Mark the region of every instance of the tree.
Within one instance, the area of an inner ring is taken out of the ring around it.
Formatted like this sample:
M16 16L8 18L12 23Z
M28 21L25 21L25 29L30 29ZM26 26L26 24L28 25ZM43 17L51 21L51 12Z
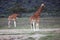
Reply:
M22 7L23 6L19 3L17 2L14 4L15 5L7 9L11 12L26 12L26 9Z

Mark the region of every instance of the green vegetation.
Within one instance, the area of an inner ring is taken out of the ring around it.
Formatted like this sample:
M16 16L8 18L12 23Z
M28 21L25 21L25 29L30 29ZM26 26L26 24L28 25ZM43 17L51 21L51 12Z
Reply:
M27 39L24 40L36 40L34 38L30 37Z
M30 29L31 27L30 26L29 19L27 18L18 18L17 21L17 27L16 28L13 26L13 22L12 20L11 27L12 28L9 28L10 29ZM40 28L60 28L60 24L54 22L54 23L48 23L51 21L53 22L53 20L52 19L50 20L42 18L41 19L40 22L41 20L40 24ZM8 22L7 18L1 18L0 21L0 29L9 29L8 28ZM42 21L47 21L47 23L46 23ZM54 18L54 20L55 20L55 19ZM59 21L59 20L58 19L58 21Z
M39 40L60 40L60 34L56 34L54 35L49 35L45 37L40 38Z

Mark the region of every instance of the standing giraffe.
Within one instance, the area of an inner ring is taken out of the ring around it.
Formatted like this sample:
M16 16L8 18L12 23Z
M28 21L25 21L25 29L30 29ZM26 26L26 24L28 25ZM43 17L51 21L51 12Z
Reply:
M11 23L11 21L14 21L14 27L16 27L16 19L18 15L19 14L15 13L11 15L8 17L8 26L10 29Z
M38 10L34 13L34 15L30 17L30 19L31 29L34 29L34 31L37 30L39 30L39 26L40 18L40 14L42 11L45 5L43 4L45 3L42 3Z

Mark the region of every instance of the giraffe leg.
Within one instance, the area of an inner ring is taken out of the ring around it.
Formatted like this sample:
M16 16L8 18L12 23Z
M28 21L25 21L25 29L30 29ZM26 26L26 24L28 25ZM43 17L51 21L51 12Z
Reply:
M35 29L34 28L34 24L33 21L30 22L31 30Z
M33 21L33 29L35 32L35 21Z
M36 29L38 32L39 28L39 23L36 23Z
M14 27L16 27L16 21L14 19Z
M33 23L31 23L31 29L33 29Z
M30 23L31 31L33 28L33 24L31 20Z
M8 24L9 29L11 25L10 26L11 21L9 19Z

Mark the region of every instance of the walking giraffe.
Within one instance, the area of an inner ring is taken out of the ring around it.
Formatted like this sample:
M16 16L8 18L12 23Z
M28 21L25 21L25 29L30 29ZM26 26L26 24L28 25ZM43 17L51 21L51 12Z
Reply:
M35 30L39 30L39 26L40 18L40 14L42 11L45 5L43 4L45 3L42 3L38 10L34 13L34 15L30 17L30 18L31 30L32 28L35 32Z
M11 15L8 17L8 26L10 29L11 25L11 21L15 22L14 23L14 27L16 27L16 19L18 15L19 14L15 13Z

